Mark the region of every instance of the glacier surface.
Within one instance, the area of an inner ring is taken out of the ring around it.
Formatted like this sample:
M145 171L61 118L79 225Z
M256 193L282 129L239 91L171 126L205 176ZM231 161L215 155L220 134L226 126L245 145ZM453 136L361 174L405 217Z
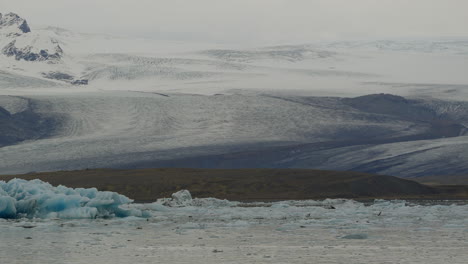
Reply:
M0 170L5 174L92 168L213 167L223 164L224 168L253 167L311 168L333 170L351 170L408 177L467 174L468 79L466 74L467 40L394 40L330 42L263 47L238 47L213 43L171 42L152 39L140 39L79 33L59 28L31 28L31 32L19 31L24 19L8 14L8 25L0 28L0 47L10 46L10 53L38 54L45 49L49 59L58 47L64 47L60 59L30 61L0 54L0 120L14 125L0 127ZM386 96L383 104L372 95L386 93L405 97L407 101ZM89 80L89 85L73 86L74 80ZM37 124L46 130L28 129ZM24 100L31 103L24 109Z

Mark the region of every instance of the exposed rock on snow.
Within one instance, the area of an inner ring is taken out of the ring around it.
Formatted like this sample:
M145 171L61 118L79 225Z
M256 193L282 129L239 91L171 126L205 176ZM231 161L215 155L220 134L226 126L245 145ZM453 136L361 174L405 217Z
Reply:
M71 81L75 78L71 75L66 73L60 72L48 72L46 73L42 73L42 76L48 79L51 79L65 81Z
M43 72L42 75L44 78L61 81L67 82L73 85L88 85L88 80L86 79L74 79L74 76L67 73L60 72L56 72L52 71L53 72Z
M28 33L31 31L29 26L26 20L14 13L10 13L3 15L0 12L0 30L5 29L9 29L9 35L15 35L23 33Z
M79 80L75 80L70 83L73 85L88 85L88 80L86 79L81 79Z
M37 48L31 45L27 45L22 47L17 47L15 39L1 50L3 54L10 57L14 56L16 60L35 61L57 60L61 58L63 54L63 51L59 45L55 41L51 40L51 44L55 44L57 45L50 50L48 49L43 49Z

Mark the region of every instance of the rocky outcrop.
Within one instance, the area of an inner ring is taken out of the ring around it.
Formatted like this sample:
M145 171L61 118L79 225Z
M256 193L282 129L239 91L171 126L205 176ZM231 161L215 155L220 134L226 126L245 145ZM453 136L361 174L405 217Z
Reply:
M42 75L44 78L62 81L67 82L73 85L88 85L88 80L86 79L75 79L74 76L71 75L66 73L60 72L43 72Z
M75 80L70 83L73 85L88 85L88 80L86 79L81 79L79 80Z
M12 28L11 32L8 33L12 34L16 34L27 33L31 32L30 28L26 20L14 13L10 13L3 15L0 12L0 28L5 28L10 27ZM15 29L19 29L19 32L16 30Z
M1 53L9 57L13 57L17 60L32 61L45 61L52 62L60 60L63 54L63 51L58 42L52 37L31 32L31 30L26 20L14 13L9 13L4 15L0 14L0 36L5 47L1 48Z
M74 77L71 75L66 73L60 72L49 72L47 73L42 73L42 75L44 78L56 80L65 81L73 81Z
M62 57L63 51L58 43L52 51L45 49L41 49L38 51L34 51L35 47L29 45L22 48L16 47L16 40L14 40L11 42L2 49L3 54L9 57L14 56L16 60L35 61L58 60Z

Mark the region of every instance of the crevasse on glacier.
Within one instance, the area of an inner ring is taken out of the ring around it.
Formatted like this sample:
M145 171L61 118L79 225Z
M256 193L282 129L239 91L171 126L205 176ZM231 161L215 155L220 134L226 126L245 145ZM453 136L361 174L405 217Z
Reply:
M95 188L84 189L79 187L75 189L62 186L55 187L50 184L37 179L29 181L18 179L13 179L7 182L0 180L0 218L71 218L75 219L80 218L95 218L118 217L135 216L146 217L145 213L137 209L126 209L121 207L134 201L118 193L103 191L99 191Z

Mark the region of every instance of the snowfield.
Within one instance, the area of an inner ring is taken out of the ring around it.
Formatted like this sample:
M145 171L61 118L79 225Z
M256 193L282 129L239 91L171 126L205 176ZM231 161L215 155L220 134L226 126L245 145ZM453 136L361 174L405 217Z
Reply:
M46 208L56 212L43 215L55 219L30 218L0 219L0 240L9 242L0 244L0 255L3 261L10 263L107 263L127 263L132 260L141 263L287 263L393 263L401 261L408 263L465 263L468 256L466 251L468 230L468 204L464 201L394 201L376 200L365 203L341 199L247 203L235 202L210 198L201 199L193 198L187 190L173 194L172 198L162 199L150 204L128 204L125 198L113 193L104 196L98 194L92 203L99 205L108 204L110 196L125 203L119 206L126 211L140 212L139 217L82 220L62 219L74 217L59 213L70 210L56 205L59 200L71 205L73 201L62 198L65 192L67 197L76 197L76 192L96 194L93 190L74 190L63 187L52 188L45 183L36 180L29 182L13 180L8 183L2 183L2 188L11 191L15 185L18 194L48 195Z

